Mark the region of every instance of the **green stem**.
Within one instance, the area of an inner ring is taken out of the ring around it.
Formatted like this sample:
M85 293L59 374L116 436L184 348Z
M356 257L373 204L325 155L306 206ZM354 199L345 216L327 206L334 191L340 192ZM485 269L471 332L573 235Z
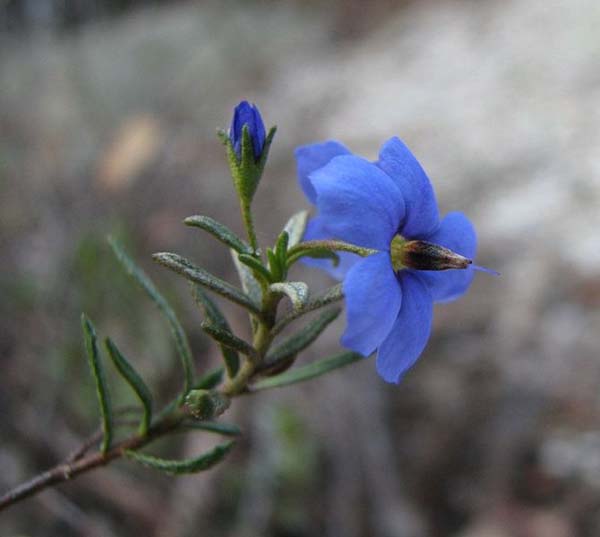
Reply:
M242 215L243 223L246 229L250 245L253 251L256 253L258 249L258 243L255 231L252 215L251 206L250 208L251 202L249 201L242 201L241 206L241 211Z
M263 312L261 316L255 316L256 323L256 327L253 339L253 346L256 351L256 357L247 357L237 374L224 385L222 389L222 393L227 396L232 397L245 392L249 381L263 362L267 352L274 337L272 330L275 320L276 310L280 297L273 293L267 291L263 296Z

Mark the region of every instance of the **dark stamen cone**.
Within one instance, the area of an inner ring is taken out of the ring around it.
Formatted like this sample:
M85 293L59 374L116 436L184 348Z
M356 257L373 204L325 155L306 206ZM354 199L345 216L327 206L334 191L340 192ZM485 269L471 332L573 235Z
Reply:
M403 242L400 249L398 257L399 265L408 268L419 270L434 270L465 269L473 262L471 260L454 252L448 248L424 241L416 240Z

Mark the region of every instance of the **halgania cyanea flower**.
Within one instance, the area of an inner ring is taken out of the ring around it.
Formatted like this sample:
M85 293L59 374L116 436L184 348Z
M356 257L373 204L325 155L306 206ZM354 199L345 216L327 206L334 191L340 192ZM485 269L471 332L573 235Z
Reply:
M230 139L238 159L241 159L243 129L244 125L247 125L249 135L252 141L255 162L259 160L262 154L265 142L266 136L264 124L260 112L256 106L245 101L241 101L235 108L229 133Z
M462 213L453 212L440 219L432 186L422 167L403 142L395 137L386 142L381 149L378 161L373 163L354 155L344 145L334 141L300 147L295 152L300 184L306 196L319 210L310 222L304 240L337 239L377 251L365 258L342 252L340 265L335 269L329 264L328 271L342 281L346 304L347 326L341 339L342 345L367 357L377 350L376 366L379 373L386 381L397 383L422 353L430 334L434 302L449 302L464 294L472 281L476 267L470 263L476 252L476 233L471 223ZM325 268L323 259L316 262Z

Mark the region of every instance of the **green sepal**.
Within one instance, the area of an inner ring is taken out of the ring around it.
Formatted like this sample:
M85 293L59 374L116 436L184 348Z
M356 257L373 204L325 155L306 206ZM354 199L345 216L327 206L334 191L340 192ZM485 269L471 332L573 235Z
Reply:
M344 352L329 358L314 362L304 366L298 367L277 376L263 379L253 384L252 390L255 391L285 386L309 380L350 364L364 358L363 356L357 353L349 352Z
M202 389L194 389L189 392L185 399L185 406L190 415L200 420L207 420L217 417L226 411L230 407L230 398L217 391Z
M166 300L148 277L125 252L117 240L109 237L109 243L117 259L125 270L142 289L156 305L168 324L184 371L184 379L183 394L187 393L191 387L193 378L193 363L191 349L185 332L174 311Z
M247 254L239 254L238 257L239 261L248 267L252 270L255 278L263 281L267 285L273 281L274 281L272 274L264 267L260 260L255 257L255 256Z
M258 358L257 352L251 345L234 335L233 333L226 329L221 328L208 321L203 321L201 325L202 330L219 343L227 347L245 355L254 360Z
M266 164L270 147L276 131L276 127L272 127L267 134L261 155L256 160L252 140L247 125L244 125L242 129L241 158L238 158L230 139L226 132L222 130L217 131L220 139L226 147L228 161L235 188L243 205L249 206L253 198L256 191Z
M194 282L215 292L233 302L238 304L254 313L260 314L260 307L252 301L250 297L227 282L211 274L207 271L194 265L188 259L173 253L162 252L153 254L153 259L164 266L180 274L190 281Z
M309 298L309 290L307 284L303 282L287 282L283 283L277 283L271 284L269 288L272 293L283 294L289 297L292 303L293 309L296 311L300 311L304 309L308 302Z
M304 328L297 333L293 335L267 353L264 366L268 369L274 367L280 362L284 362L289 358L294 356L304 349L317 339L320 334L324 331L326 327L338 317L342 308L333 308L322 313L317 317L309 322Z
M192 295L195 301L204 311L206 317L213 325L227 331L231 332L228 322L218 307L210 298L198 284L190 283L192 291ZM236 374L239 368L239 357L237 353L230 348L223 345L219 345L228 375L231 379Z
M146 436L151 423L153 402L151 392L141 377L136 371L129 361L125 357L110 338L105 338L105 347L115 367L132 389L142 404L143 408L142 420L139 427L139 435Z
M124 450L125 456L145 466L159 470L169 474L176 475L194 473L206 470L221 462L236 442L232 441L225 444L218 445L210 451L198 457L194 458L179 460L174 460L164 459L131 450Z
M309 211L304 210L295 214L289 219L284 228L284 229L288 234L289 238L288 243L288 249L293 247L300 242L305 232L309 214Z
M103 435L100 447L101 451L105 453L109 450L112 441L113 431L112 411L109 392L104 370L101 362L96 333L95 329L92 323L85 314L82 314L81 319L83 333L86 352L89 364L94 380L100 410Z
M251 254L253 253L252 248L236 235L228 228L226 226L207 216L197 215L184 218L184 223L189 226L199 228L211 234L226 245L240 253Z
M198 430L220 434L226 436L237 436L241 435L241 430L237 425L213 421L194 421L192 422L185 422L181 424L181 428L192 430Z
M310 298L303 308L299 310L294 309L280 318L278 322L274 326L271 331L272 335L275 335L279 333L294 320L310 312L321 308L338 301L344 299L342 284L336 284L318 295Z

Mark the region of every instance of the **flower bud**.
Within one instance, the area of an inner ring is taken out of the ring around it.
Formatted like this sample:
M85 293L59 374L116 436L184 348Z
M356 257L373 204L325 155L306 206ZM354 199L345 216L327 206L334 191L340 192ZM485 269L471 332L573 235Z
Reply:
M259 162L264 148L266 136L264 124L260 112L256 106L243 100L234 110L229 136L238 160L242 160L242 152L244 132L244 127L246 127L249 138L251 139L254 161Z
M391 246L391 254L393 267L396 271L402 268L408 268L418 270L433 270L437 271L453 269L464 269L471 265L472 261L464 256L460 255L445 247L424 241L418 240L405 240L398 236L393 239Z
M201 389L197 389L189 392L186 398L185 403L187 411L196 419L205 420L211 419L220 415L226 411L230 404L230 399L219 392Z

